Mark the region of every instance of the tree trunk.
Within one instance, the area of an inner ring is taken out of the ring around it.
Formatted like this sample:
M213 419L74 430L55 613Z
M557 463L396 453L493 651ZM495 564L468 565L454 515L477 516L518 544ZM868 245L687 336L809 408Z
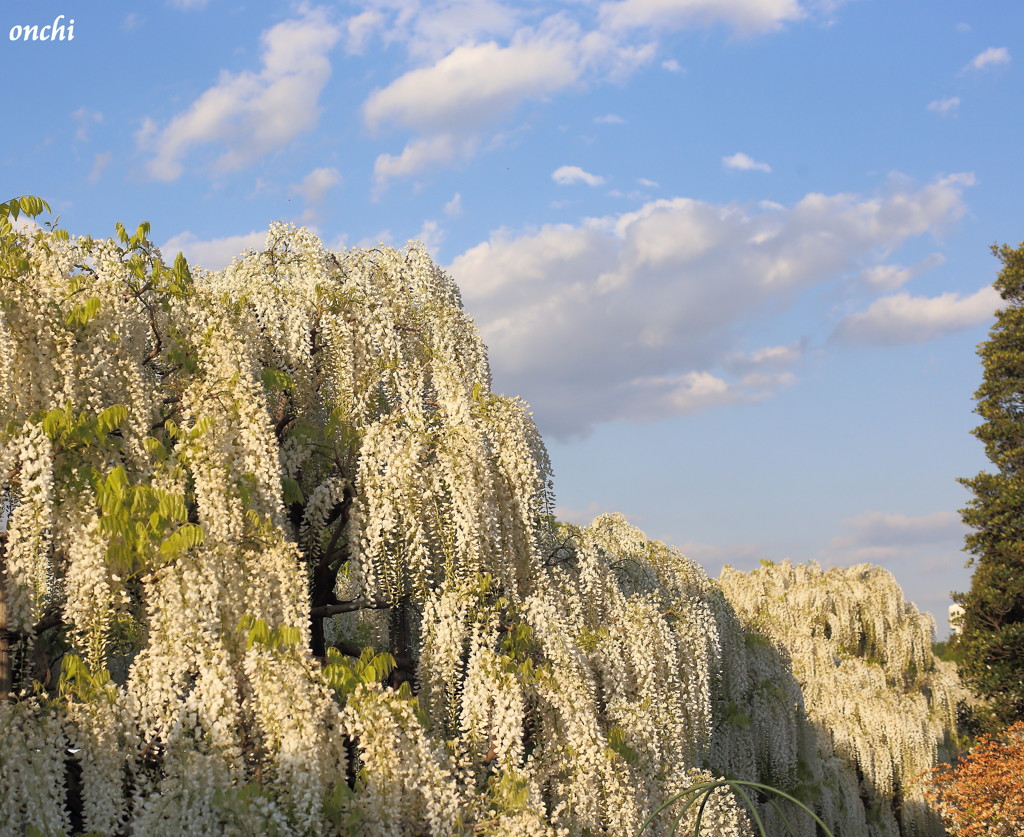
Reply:
M8 631L8 623L6 583L6 532L0 534L0 702L6 701L11 690L12 682L10 646L10 639Z
M392 673L390 680L390 685L395 688L408 681L410 685L414 685L415 676L411 654L411 639L408 612L409 602L404 598L396 602L392 608L389 617L390 651L396 662L396 667Z

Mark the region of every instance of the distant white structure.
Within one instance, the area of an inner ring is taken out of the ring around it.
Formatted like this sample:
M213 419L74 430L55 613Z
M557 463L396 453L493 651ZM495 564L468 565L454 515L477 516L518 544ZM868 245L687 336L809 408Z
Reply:
M960 627L960 619L965 611L962 606L958 604L953 604L949 606L948 612L948 616L951 636L959 633Z

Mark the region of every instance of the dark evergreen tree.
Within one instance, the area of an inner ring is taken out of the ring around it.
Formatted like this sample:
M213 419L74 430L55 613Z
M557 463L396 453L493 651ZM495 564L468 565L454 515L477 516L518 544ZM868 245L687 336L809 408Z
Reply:
M983 443L996 473L983 472L961 482L975 494L961 514L965 523L973 529L966 539L966 549L973 554L974 572L970 591L953 597L964 607L958 644L963 655L962 672L969 685L980 695L989 699L998 723L1007 725L1024 718L1024 242L1014 248L993 246L993 252L1004 264L994 285L1007 304L997 312L988 340L978 346L984 369L983 382L975 394L977 412L985 421L973 432Z

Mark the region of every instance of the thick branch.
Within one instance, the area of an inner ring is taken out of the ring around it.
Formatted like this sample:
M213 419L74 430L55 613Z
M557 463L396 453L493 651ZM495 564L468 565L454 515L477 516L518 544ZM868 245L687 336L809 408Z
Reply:
M396 603L390 600L366 599L361 597L351 600L311 608L311 617L316 618L326 618L338 614L370 609L388 609Z
M42 617L36 624L33 629L33 634L38 637L44 632L49 629L63 624L63 618L60 610L57 606L53 606L46 611Z
M19 641L29 635L36 637L42 635L45 631L63 624L62 614L57 606L51 606L31 629L29 632L8 628L7 623L4 590L0 586L0 639Z

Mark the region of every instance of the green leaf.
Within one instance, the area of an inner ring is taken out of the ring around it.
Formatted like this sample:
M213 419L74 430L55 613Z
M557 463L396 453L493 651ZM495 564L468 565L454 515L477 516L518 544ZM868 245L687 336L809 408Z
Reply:
M56 441L59 436L68 426L68 412L58 407L47 412L43 420L42 425L44 431L51 441Z
M345 780L340 780L334 787L331 793L325 800L323 804L324 815L335 827L339 833L348 834L357 834L361 832L362 820L362 809L357 805L352 804L356 793L350 788Z
M626 743L626 736L624 730L620 727L614 726L609 729L607 736L610 749L624 759L627 764L633 765L637 763L639 759L638 753Z
M160 554L171 558L200 545L204 538L204 530L196 524L184 523L160 544Z
M101 300L96 297L91 297L83 303L77 304L72 309L65 317L65 324L70 328L86 325L90 320L94 319L101 307Z
M263 386L269 391L287 391L294 388L294 382L290 375L280 370L268 367L263 370L261 375Z
M160 515L168 521L179 522L184 523L187 519L188 515L186 506L183 498L179 495L161 491L159 494L158 504L157 508Z
M180 293L192 284L192 276L187 261L182 252L179 251L175 259L172 272L175 283L173 290Z
M100 436L106 435L122 425L127 420L128 414L128 409L123 405L117 404L109 407L104 410L98 415L96 420L97 432Z
M148 436L143 441L146 450L159 461L163 461L167 459L169 453L160 440L152 436Z
M117 496L122 496L129 485L126 472L123 466L116 466L109 474L106 480L106 485L109 490L116 493Z
M300 504L304 504L305 500L301 487L297 481L287 477L282 477L282 483L283 497L285 505Z

